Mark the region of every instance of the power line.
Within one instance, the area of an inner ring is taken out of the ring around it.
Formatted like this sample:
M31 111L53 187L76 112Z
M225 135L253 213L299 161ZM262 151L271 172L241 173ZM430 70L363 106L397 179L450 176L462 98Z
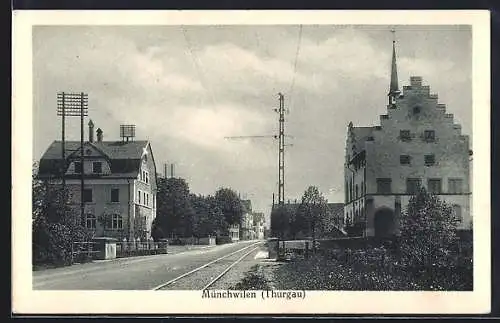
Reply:
M208 87L208 83L206 82L202 72L201 71L201 66L199 58L198 58L193 49L192 42L191 42L186 29L185 29L183 25L181 25L181 29L189 52L194 66L196 71L198 75L198 77L204 89L208 91L214 106L216 105L215 102L216 102L212 91L210 87Z
M295 55L294 64L294 69L293 73L292 80L289 92L290 102L292 101L292 96L295 84L295 80L296 76L298 59L301 45L302 33L303 26L301 24L299 27L299 33L298 38L297 47Z

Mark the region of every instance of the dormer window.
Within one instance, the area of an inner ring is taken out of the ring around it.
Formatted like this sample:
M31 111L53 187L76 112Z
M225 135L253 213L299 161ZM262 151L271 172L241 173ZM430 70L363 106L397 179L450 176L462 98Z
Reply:
M400 130L400 139L403 141L410 141L411 139L411 137L410 130Z
M433 130L425 130L424 133L424 140L427 142L434 142L435 140L435 131Z
M82 171L82 163L78 161L76 162L74 162L74 172L80 174Z
M100 162L93 162L92 165L92 172L98 174L102 173L102 163Z

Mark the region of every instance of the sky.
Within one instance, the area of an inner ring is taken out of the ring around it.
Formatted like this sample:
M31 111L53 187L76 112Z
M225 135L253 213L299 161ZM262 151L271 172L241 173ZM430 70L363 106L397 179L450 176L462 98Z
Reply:
M455 117L465 135L472 135L472 34L469 26L255 25L168 26L34 26L33 31L33 159L38 160L53 140L61 140L61 123L56 114L57 92L64 91L89 93L89 116L85 121L86 139L88 118L92 119L96 127L103 130L105 140L119 140L119 125L136 124L136 140L150 140L158 173L163 173L165 163L175 163L175 176L185 178L194 194L214 194L219 187L229 187L240 193L242 198L251 199L254 211L270 213L273 192L277 193L278 177L277 142L272 137L255 139L224 139L229 136L275 135L278 128L278 116L274 110L278 105L278 91L285 95L287 145L285 152L285 200L299 200L309 185L317 186L329 202L343 202L343 164L347 125L351 120L356 127L378 125L380 113L385 115L389 83L393 36L390 30L395 28L399 86L408 85L410 76L423 76L423 81ZM80 140L79 117L66 121L66 140Z

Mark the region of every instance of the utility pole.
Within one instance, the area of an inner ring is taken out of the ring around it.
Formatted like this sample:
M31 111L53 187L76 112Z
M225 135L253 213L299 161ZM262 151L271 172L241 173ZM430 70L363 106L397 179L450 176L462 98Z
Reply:
M72 93L60 92L57 96L58 101L57 110L57 115L62 117L62 172L61 170L62 175L63 189L66 185L65 176L66 167L67 163L65 153L65 118L68 116L80 117L81 128L80 153L80 159L81 167L80 171L81 179L81 202L80 200L81 217L83 220L84 210L84 147L84 117L88 115L88 95L82 92L78 93Z
M286 110L284 104L284 96L282 93L278 93L279 101L279 107L273 110L278 113L279 117L278 123L279 127L277 135L265 135L243 136L237 136L225 137L225 139L237 139L260 138L269 138L278 139L279 144L278 147L278 205L284 204L285 196L284 184L285 180L284 174L285 170L285 164L284 160L285 146L292 146L285 144L285 137L291 137L285 134L285 114ZM274 201L273 206L274 208Z
M285 122L284 116L285 112L284 105L284 96L282 93L278 93L279 99L279 107L277 112L279 113L279 154L278 159L279 167L278 165L279 171L278 198L278 204L283 206L284 202L284 171L285 167L284 160L284 149L285 145L284 136L285 131L284 128L284 120Z

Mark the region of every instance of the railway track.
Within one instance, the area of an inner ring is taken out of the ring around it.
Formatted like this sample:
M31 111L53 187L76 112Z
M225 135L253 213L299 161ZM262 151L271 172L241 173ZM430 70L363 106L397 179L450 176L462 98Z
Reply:
M261 248L264 242L257 242L228 254L224 256L211 261L179 276L157 286L152 289L154 290L204 290L209 289L222 279L227 273L247 257Z

